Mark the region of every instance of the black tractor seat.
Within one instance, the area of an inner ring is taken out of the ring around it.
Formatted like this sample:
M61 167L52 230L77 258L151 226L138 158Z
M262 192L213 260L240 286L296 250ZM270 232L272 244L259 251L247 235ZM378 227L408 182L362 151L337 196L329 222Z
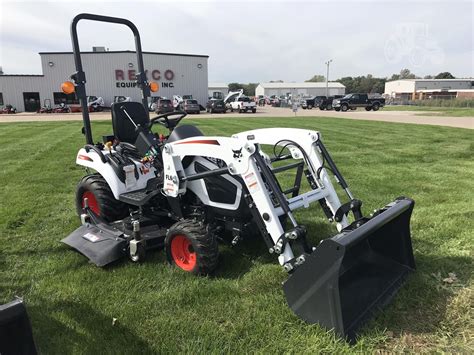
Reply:
M137 138L138 134L135 128L135 125L140 126L144 128L148 127L150 120L147 112L142 104L138 102L124 102L122 103L113 103L111 107L113 129L115 138L121 142L125 142L134 145ZM131 122L130 118L131 118L136 125ZM129 118L126 113L130 116Z

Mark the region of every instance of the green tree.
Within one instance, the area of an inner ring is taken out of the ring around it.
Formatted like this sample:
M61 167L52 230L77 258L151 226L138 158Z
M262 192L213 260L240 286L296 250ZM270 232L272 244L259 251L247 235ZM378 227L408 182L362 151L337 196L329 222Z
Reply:
M427 75L422 78L424 79L431 79L435 78L431 75Z
M455 77L449 72L442 72L438 74L435 77L435 79L455 79Z
M305 80L305 82L324 82L326 81L326 77L323 75L319 75L317 74L315 75L311 78L309 80Z
M242 84L238 83L229 83L228 88L229 86L229 91L237 91L244 88Z
M412 73L411 72L409 69L405 68L400 71L400 79L415 79L416 77L416 75Z

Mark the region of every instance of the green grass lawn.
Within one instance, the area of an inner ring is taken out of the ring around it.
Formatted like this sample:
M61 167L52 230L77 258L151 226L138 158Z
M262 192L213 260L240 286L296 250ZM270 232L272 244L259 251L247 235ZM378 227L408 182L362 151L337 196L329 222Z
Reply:
M423 113L416 115L425 116L438 116L461 117L474 117L474 108L467 108L445 107L437 107L421 106L399 105L393 106L385 106L382 110L389 111L422 111Z
M84 143L80 122L0 124L0 182L0 304L10 301L16 294L25 298L40 353L150 353L154 352L223 353L237 352L292 353L329 353L389 351L459 352L472 353L474 349L473 296L474 146L472 130L327 118L259 118L245 117L218 119L187 119L188 123L196 123L207 135L226 135L253 128L277 126L307 128L321 131L324 141L356 197L363 200L366 213L402 195L414 198L416 202L411 228L417 269L390 305L364 328L356 345L351 346L316 325L311 326L298 319L287 306L280 285L287 278L274 256L268 254L260 242L222 249L219 269L213 277L201 278L186 274L167 265L162 251L151 253L144 264L134 264L127 260L103 269L93 266L82 256L59 242L62 238L79 226L74 207L74 189L84 171L75 165L76 152ZM296 215L308 228L313 239L334 234L317 206L311 211L303 210ZM93 127L97 135L111 132L110 122L94 122ZM443 281L449 273L457 275L453 284Z

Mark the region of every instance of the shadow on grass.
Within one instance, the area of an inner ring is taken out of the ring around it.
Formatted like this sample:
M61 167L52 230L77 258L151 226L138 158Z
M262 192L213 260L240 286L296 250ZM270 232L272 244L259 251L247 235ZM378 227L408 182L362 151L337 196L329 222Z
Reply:
M68 301L54 301L47 299L36 299L27 306L31 321L36 344L40 353L73 353L78 351L85 354L102 353L119 353L132 346L140 353L153 353L147 342L143 340L132 330L120 324L120 320L113 324L113 318L82 302Z
M447 309L451 299L456 296L462 287L472 282L473 275L469 272L462 272L462 268L469 267L471 260L467 257L451 256L437 257L422 255L415 255L417 269L410 277L407 282L401 290L389 312L382 314L378 317L379 325L395 333L409 333L418 334L433 333L442 326L440 322L447 321L449 312L456 312L456 309ZM452 284L444 282L444 271L437 275L436 270L450 270L461 277ZM454 269L453 265L458 265Z

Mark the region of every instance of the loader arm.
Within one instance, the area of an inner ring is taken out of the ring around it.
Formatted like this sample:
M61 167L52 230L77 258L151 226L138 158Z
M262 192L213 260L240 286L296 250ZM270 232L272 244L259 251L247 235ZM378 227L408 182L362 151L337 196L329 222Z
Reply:
M279 255L279 261L289 272L294 268L295 254L291 246L293 240L300 238L302 245L306 244L306 235L304 228L297 223L292 213L296 209L304 207L308 208L311 204L325 200L333 219L341 205L337 194L323 165L323 160L316 148L315 142L319 139L319 132L297 129L280 129L274 128L246 132L236 135L231 138L217 137L194 137L165 145L163 157L165 172L164 193L172 198L186 193L188 181L206 177L212 174L220 175L227 174L240 176L246 187L246 192L251 198L251 205L255 212L253 216L270 237L273 244L268 245L269 250ZM318 183L308 192L287 198L280 189L267 157L260 149L260 144L267 144L284 146L289 144L285 137L289 136L299 143L299 148L291 145L290 149L293 159L304 160L312 179ZM203 156L219 159L226 163L227 168L204 173L186 176L181 160L187 156ZM287 215L293 225L293 229L286 231L278 218L283 215ZM347 219L345 215L336 226L339 231L348 225ZM278 202L276 206L269 196L274 196Z

